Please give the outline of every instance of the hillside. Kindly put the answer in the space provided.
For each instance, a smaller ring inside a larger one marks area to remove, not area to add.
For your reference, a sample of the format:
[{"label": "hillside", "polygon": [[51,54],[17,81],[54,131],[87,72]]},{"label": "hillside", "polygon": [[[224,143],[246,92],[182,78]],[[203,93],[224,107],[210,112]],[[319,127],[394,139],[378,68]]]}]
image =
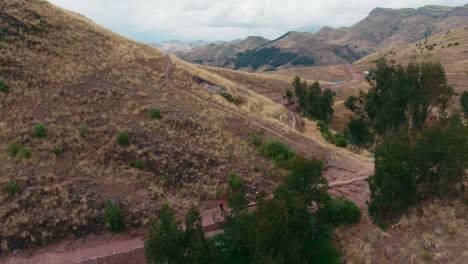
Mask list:
[{"label": "hillside", "polygon": [[[349,196],[363,207],[369,190],[363,180],[372,172],[372,161],[337,148],[317,139],[315,125],[307,122],[304,134],[295,129],[296,117],[283,107],[249,89],[242,84],[200,67],[173,58],[152,47],[127,39],[96,25],[84,17],[61,9],[41,0],[15,0],[1,3],[0,16],[0,79],[8,85],[9,91],[0,93],[0,221],[1,252],[53,243],[68,237],[77,237],[104,230],[103,209],[107,196],[123,207],[126,230],[141,230],[156,213],[164,202],[172,203],[179,215],[195,204],[202,210],[215,210],[226,189],[227,178],[233,171],[249,186],[261,191],[271,189],[284,173],[256,151],[245,139],[252,133],[259,130],[266,139],[277,139],[285,142],[295,151],[304,155],[324,160],[326,164],[325,176],[329,180],[334,192]],[[267,77],[276,83],[282,77]],[[153,114],[160,109],[161,118]]]},{"label": "hillside", "polygon": [[416,9],[409,8],[401,9],[376,8],[364,19],[350,27],[344,27],[335,29],[328,27],[323,28],[316,33],[319,38],[328,43],[338,45],[346,45],[357,53],[364,56],[372,53],[380,49],[397,45],[411,43],[452,28],[466,24],[468,17],[468,5],[458,7],[436,6],[427,6]]},{"label": "hillside", "polygon": [[230,43],[215,44],[215,43],[201,47],[196,48],[183,52],[177,53],[177,56],[186,61],[206,65],[224,67],[231,67],[230,65],[232,64],[229,59],[233,56],[239,53],[252,49],[269,42],[269,40],[262,37],[255,36],[251,36],[243,40],[230,42]]}]

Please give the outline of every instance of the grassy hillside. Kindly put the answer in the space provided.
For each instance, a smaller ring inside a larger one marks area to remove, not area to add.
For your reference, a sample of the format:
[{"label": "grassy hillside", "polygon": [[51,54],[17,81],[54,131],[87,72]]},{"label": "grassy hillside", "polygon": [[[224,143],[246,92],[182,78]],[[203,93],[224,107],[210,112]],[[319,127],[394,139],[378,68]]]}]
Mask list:
[{"label": "grassy hillside", "polygon": [[[128,228],[144,226],[162,202],[169,201],[181,212],[193,204],[222,197],[228,175],[234,171],[249,184],[261,189],[270,188],[272,182],[268,176],[276,172],[272,164],[264,159],[237,134],[247,135],[256,129],[237,126],[239,117],[254,116],[255,120],[265,125],[282,126],[277,119],[282,113],[286,117],[285,109],[225,79],[175,59],[171,59],[152,47],[126,39],[96,25],[84,17],[58,8],[44,1],[15,0],[0,3],[0,77],[9,87],[8,92],[0,92],[0,220],[0,232],[2,251],[33,245],[41,245],[72,234],[77,235],[103,229],[102,210],[106,197],[110,196],[125,208],[125,223]],[[211,91],[199,80],[207,80],[236,100],[232,104],[216,92]],[[151,119],[148,110],[154,108],[160,109],[162,119]],[[119,134],[129,136],[128,142],[117,140]]]}]

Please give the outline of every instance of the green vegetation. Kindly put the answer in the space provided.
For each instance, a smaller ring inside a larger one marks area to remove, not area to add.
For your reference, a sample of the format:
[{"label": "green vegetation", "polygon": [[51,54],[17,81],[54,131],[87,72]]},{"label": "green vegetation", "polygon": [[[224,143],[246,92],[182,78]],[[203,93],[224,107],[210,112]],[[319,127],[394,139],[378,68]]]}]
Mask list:
[{"label": "green vegetation", "polygon": [[[327,182],[322,176],[323,162],[315,160],[310,160],[294,155],[294,159],[290,163],[288,176],[275,190],[270,198],[264,200],[264,195],[260,196],[256,209],[249,211],[245,194],[247,190],[246,186],[234,172],[230,174],[228,182],[229,189],[227,198],[230,211],[226,213],[226,223],[223,228],[226,231],[210,240],[205,238],[201,224],[201,218],[196,209],[192,208],[186,217],[186,231],[182,230],[181,225],[176,219],[174,211],[167,204],[163,205],[158,221],[151,222],[149,232],[145,239],[145,250],[148,263],[342,263],[339,253],[332,242],[334,226],[359,222],[360,212],[356,205],[350,201],[342,198],[331,199],[327,192],[328,188]],[[268,146],[275,146],[270,157],[274,158],[288,152],[281,143],[267,143]],[[318,210],[310,210],[311,206]]]},{"label": "green vegetation", "polygon": [[[361,93],[359,97],[350,97],[344,105],[358,117],[348,124],[348,133],[351,143],[366,147],[376,136],[375,171],[368,181],[371,193],[368,209],[370,217],[381,226],[386,226],[419,202],[436,197],[448,200],[464,194],[468,153],[468,128],[459,117],[449,117],[445,110],[454,94],[453,90],[447,83],[444,69],[439,63],[425,62],[421,64],[411,63],[407,67],[390,65],[383,59],[377,61],[377,66],[369,81],[372,86],[368,93]],[[433,108],[438,109],[441,121],[437,123],[425,124]]]},{"label": "green vegetation", "polygon": [[150,119],[157,120],[162,119],[162,116],[159,109],[157,108],[150,108],[146,111],[148,112],[148,117],[149,115]]},{"label": "green vegetation", "polygon": [[237,55],[234,61],[235,69],[243,68],[251,66],[255,70],[265,65],[270,65],[274,67],[278,67],[286,64],[292,61],[298,57],[298,55],[293,53],[285,52],[287,53],[281,51],[280,48],[274,47],[269,48],[264,48],[253,50],[249,50],[245,52],[237,54]]},{"label": "green vegetation", "polygon": [[10,142],[7,147],[7,152],[10,157],[16,157],[19,152],[21,145],[16,142]]},{"label": "green vegetation", "polygon": [[9,87],[5,81],[0,79],[0,93],[7,93],[9,91]]},{"label": "green vegetation", "polygon": [[288,90],[287,88],[285,92],[285,96],[287,99],[289,104],[291,104],[293,101],[294,94],[292,90],[288,88]]},{"label": "green vegetation", "polygon": [[18,193],[19,189],[19,182],[16,180],[8,182],[5,188],[5,190],[9,196],[14,196]]},{"label": "green vegetation", "polygon": [[143,170],[145,165],[145,162],[144,161],[140,159],[135,159],[137,160],[132,161],[130,165],[131,167],[139,170]]},{"label": "green vegetation", "polygon": [[22,161],[28,159],[32,158],[31,157],[31,153],[30,150],[25,147],[21,147],[18,151],[17,158],[18,161]]},{"label": "green vegetation", "polygon": [[104,210],[104,221],[106,226],[111,232],[116,233],[124,229],[123,213],[122,209],[117,205],[114,205],[114,204],[111,197],[107,197],[106,204]]},{"label": "green vegetation", "polygon": [[117,136],[117,142],[119,146],[124,147],[128,147],[130,144],[130,136],[128,132],[126,131],[120,131]]},{"label": "green vegetation", "polygon": [[33,131],[33,136],[38,139],[43,139],[47,137],[48,135],[48,131],[47,127],[43,124],[42,123],[38,123],[34,126]]},{"label": "green vegetation", "polygon": [[460,102],[464,113],[466,117],[467,115],[468,117],[468,91],[464,91],[461,96]]},{"label": "green vegetation", "polygon": [[334,111],[333,106],[334,100],[336,93],[328,89],[322,92],[319,82],[316,82],[308,87],[307,82],[302,82],[299,76],[294,78],[293,84],[293,88],[299,104],[299,108],[303,111],[305,115],[316,120],[322,120],[328,124],[331,120],[333,116]]},{"label": "green vegetation", "polygon": [[214,246],[210,241],[206,239],[202,226],[202,219],[196,208],[191,208],[187,214],[185,220],[185,230],[183,230],[180,223],[176,218],[174,211],[168,204],[163,204],[161,212],[157,221],[151,221],[148,234],[145,238],[145,253],[148,264],[171,263],[220,263],[219,256]]},{"label": "green vegetation", "polygon": [[339,147],[340,147],[344,148],[348,146],[348,142],[347,138],[343,135],[339,133],[334,134],[330,131],[328,126],[325,122],[321,120],[317,122],[317,127],[318,129],[321,133],[323,138],[329,142]]},{"label": "green vegetation", "polygon": [[[416,132],[422,130],[429,116],[431,109],[436,108],[443,114],[454,93],[453,89],[447,84],[447,80],[443,66],[439,62],[410,63],[406,67],[389,64],[385,59],[381,59],[376,62],[376,67],[371,73],[374,78],[367,79],[372,87],[367,93],[361,92],[359,97],[350,96],[344,105],[354,113],[358,121],[352,120],[349,124],[348,130],[352,142],[363,144],[373,141],[375,134],[380,138],[391,135],[403,128]],[[368,137],[371,135],[372,140]]]},{"label": "green vegetation", "polygon": [[324,224],[330,224],[336,226],[358,223],[361,218],[361,213],[359,209],[356,204],[349,200],[343,197],[336,197],[338,198],[333,198],[326,202],[324,206],[318,210],[316,214],[318,221]]},{"label": "green vegetation", "polygon": [[55,147],[57,148],[53,148],[51,152],[55,155],[57,156],[61,154],[65,151],[62,147]]},{"label": "green vegetation", "polygon": [[224,98],[229,102],[234,103],[236,103],[236,99],[229,93],[225,91],[221,91],[223,92],[220,92],[220,95]]},{"label": "green vegetation", "polygon": [[295,158],[295,154],[289,149],[287,145],[282,142],[277,141],[273,140],[270,140],[263,144],[259,147],[259,153],[265,157],[269,158],[274,161],[275,164],[280,167],[287,168],[294,159]]},{"label": "green vegetation", "polygon": [[291,62],[291,63],[293,66],[302,65],[306,65],[311,66],[316,64],[316,61],[312,58],[308,56],[300,56]]},{"label": "green vegetation", "polygon": [[87,139],[89,134],[89,128],[85,125],[81,125],[79,128],[79,136],[82,138]]},{"label": "green vegetation", "polygon": [[262,140],[260,132],[257,132],[259,131],[253,133],[248,137],[247,141],[251,144],[256,147],[260,147],[262,143]]}]

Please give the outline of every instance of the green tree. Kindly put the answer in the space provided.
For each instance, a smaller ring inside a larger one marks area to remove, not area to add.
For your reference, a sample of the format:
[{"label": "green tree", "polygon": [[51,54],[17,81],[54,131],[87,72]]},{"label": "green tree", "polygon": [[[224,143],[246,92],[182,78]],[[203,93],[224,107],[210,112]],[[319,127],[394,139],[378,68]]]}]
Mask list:
[{"label": "green tree", "polygon": [[202,218],[200,214],[196,208],[192,207],[187,214],[185,220],[184,242],[185,252],[185,259],[184,263],[204,264],[205,263],[215,263],[219,261],[219,257],[214,246],[211,242],[206,239],[202,224]]},{"label": "green tree", "polygon": [[293,100],[293,98],[294,94],[292,90],[288,88],[289,89],[286,89],[285,95],[287,99],[289,104],[292,104]]},{"label": "green tree", "polygon": [[367,121],[365,119],[361,118],[359,119],[353,119],[349,121],[347,130],[348,138],[351,144],[362,147],[366,146],[372,143],[373,139],[373,137],[370,131],[369,125]]},{"label": "green tree", "polygon": [[464,91],[461,97],[460,101],[463,111],[466,117],[467,115],[468,117],[468,91]]},{"label": "green tree", "polygon": [[316,213],[318,221],[324,224],[330,224],[336,226],[351,224],[360,222],[361,217],[361,213],[359,209],[355,203],[343,197],[337,197],[331,199],[324,204]]},{"label": "green tree", "polygon": [[164,204],[161,209],[159,220],[150,222],[149,232],[145,238],[145,252],[148,264],[171,263],[182,263],[184,260],[184,233],[182,230],[180,223],[176,218],[173,209],[168,204]]},{"label": "green tree", "polygon": [[390,220],[394,219],[403,213],[411,206],[415,203],[417,192],[416,180],[413,173],[414,169],[413,157],[409,140],[402,137],[396,137],[388,139],[380,146],[375,155],[375,170],[374,175],[369,178],[368,181],[371,193],[368,207],[369,215],[376,223],[383,224]]}]

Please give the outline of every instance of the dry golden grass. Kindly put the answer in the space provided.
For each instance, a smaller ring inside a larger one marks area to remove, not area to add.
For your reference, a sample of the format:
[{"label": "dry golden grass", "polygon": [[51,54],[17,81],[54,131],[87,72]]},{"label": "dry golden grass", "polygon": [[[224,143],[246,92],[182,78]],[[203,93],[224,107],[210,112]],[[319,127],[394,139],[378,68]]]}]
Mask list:
[{"label": "dry golden grass", "polygon": [[385,232],[374,226],[360,224],[349,229],[340,229],[337,233],[347,263],[451,263],[458,264],[465,263],[468,250],[468,229],[466,205],[459,201],[455,201],[449,204],[441,201],[425,203],[421,208],[415,209],[400,219],[398,223]]},{"label": "dry golden grass", "polygon": [[310,67],[298,67],[269,72],[265,72],[261,73],[262,75],[283,76],[287,78],[290,82],[296,75],[308,81],[309,82],[317,80],[323,85],[333,84],[337,80],[343,82],[350,81],[351,77],[345,65],[343,64],[341,65],[324,66]]}]

